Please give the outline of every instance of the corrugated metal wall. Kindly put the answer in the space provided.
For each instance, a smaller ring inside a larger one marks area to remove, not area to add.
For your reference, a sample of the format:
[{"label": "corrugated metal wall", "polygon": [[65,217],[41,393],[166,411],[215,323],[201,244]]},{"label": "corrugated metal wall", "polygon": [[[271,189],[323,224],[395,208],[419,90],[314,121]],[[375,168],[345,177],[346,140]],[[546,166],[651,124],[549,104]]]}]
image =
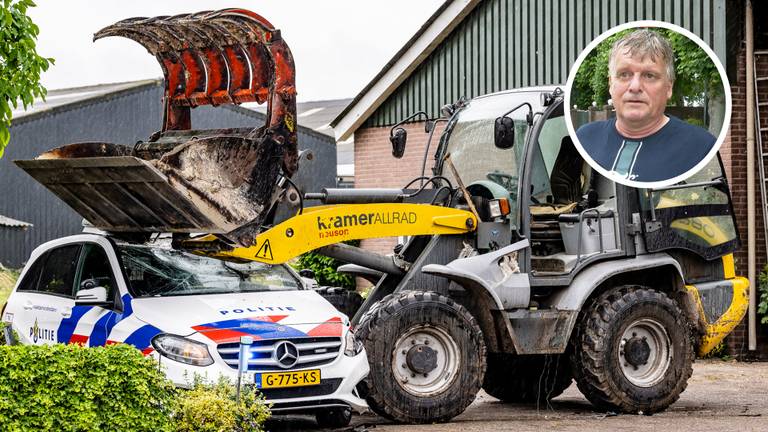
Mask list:
[{"label": "corrugated metal wall", "polygon": [[[87,103],[82,103],[56,110],[51,114],[21,118],[13,123],[11,129],[11,141],[0,161],[0,181],[3,191],[0,197],[0,214],[34,224],[24,235],[0,232],[0,263],[16,268],[26,261],[34,247],[52,239],[81,232],[83,219],[11,162],[18,159],[31,159],[45,151],[65,144],[87,141],[99,141],[123,144],[132,144],[139,140],[144,140],[160,128],[162,87],[158,84],[138,88],[115,95],[109,95]],[[316,160],[301,167],[310,174],[303,173],[299,179],[309,191],[335,186],[336,158],[335,143],[332,138],[310,131],[299,133],[299,148],[312,148]],[[233,109],[204,107],[193,111],[193,126],[197,128],[222,128],[256,126],[264,123],[260,114],[244,114]]]},{"label": "corrugated metal wall", "polygon": [[30,234],[32,228],[23,229],[21,228],[0,226],[0,244],[3,249],[1,253],[3,258],[0,258],[0,263],[6,267],[13,268],[21,268],[30,254],[24,255],[26,239]]},{"label": "corrugated metal wall", "polygon": [[86,141],[100,141],[129,144],[148,137],[151,133],[159,129],[161,117],[160,102],[162,88],[157,84],[123,92],[116,96],[108,96],[89,102],[78,104],[72,109],[54,110],[52,114],[35,115],[13,121],[11,128],[11,140],[0,163],[0,184],[4,185],[0,203],[0,214],[34,224],[23,237],[23,243],[15,243],[20,239],[2,238],[0,245],[0,262],[11,267],[17,267],[26,260],[34,247],[51,239],[80,232],[82,218],[11,162],[18,159],[30,159],[47,150],[65,144]]},{"label": "corrugated metal wall", "polygon": [[391,125],[417,111],[424,110],[432,116],[437,116],[442,105],[456,101],[462,96],[471,97],[512,88],[565,83],[571,65],[586,45],[598,35],[616,25],[637,20],[660,20],[675,23],[695,33],[711,46],[725,65],[725,0],[487,0],[482,2],[384,103],[366,122],[364,127]]}]

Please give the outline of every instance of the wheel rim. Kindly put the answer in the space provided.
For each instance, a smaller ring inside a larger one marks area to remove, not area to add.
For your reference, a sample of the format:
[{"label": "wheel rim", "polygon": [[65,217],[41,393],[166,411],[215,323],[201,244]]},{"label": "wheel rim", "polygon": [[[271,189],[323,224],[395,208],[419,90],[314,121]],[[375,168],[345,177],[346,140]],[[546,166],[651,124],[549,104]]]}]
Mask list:
[{"label": "wheel rim", "polygon": [[458,375],[460,365],[458,344],[454,340],[445,330],[427,325],[412,327],[397,340],[392,358],[392,367],[393,373],[398,383],[403,389],[412,394],[421,397],[437,394],[447,389]]},{"label": "wheel rim", "polygon": [[657,321],[649,318],[644,318],[635,321],[628,326],[622,335],[618,348],[618,352],[621,370],[625,377],[633,384],[639,387],[651,387],[663,380],[670,366],[673,355],[673,347],[665,327]]}]

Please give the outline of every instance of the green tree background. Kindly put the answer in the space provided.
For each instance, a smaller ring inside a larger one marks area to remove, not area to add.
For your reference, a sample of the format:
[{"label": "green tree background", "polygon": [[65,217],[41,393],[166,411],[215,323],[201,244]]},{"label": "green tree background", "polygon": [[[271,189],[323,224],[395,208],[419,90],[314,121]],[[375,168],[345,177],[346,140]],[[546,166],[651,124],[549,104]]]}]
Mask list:
[{"label": "green tree background", "polygon": [[[720,75],[715,65],[704,50],[692,40],[681,34],[668,29],[650,29],[661,33],[669,41],[675,55],[675,66],[676,78],[672,96],[667,104],[675,106],[703,106],[709,98],[722,95],[724,91]],[[573,84],[571,103],[581,109],[587,109],[594,101],[599,108],[607,104],[610,98],[608,82],[608,60],[611,48],[614,42],[635,29],[629,29],[611,36],[600,43],[585,59],[578,71]]]},{"label": "green tree background", "polygon": [[45,98],[46,90],[39,82],[41,73],[47,70],[54,60],[39,56],[36,51],[36,38],[39,33],[39,29],[27,15],[28,9],[35,6],[32,0],[3,0],[0,9],[0,158],[10,140],[10,128],[12,117],[12,110],[17,108],[20,102],[25,109],[34,102],[35,97]]}]

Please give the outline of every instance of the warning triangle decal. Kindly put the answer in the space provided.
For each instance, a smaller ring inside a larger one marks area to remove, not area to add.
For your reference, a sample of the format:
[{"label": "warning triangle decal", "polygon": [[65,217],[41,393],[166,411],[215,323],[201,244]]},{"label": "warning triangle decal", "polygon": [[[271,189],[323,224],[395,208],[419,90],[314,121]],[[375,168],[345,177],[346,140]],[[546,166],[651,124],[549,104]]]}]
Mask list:
[{"label": "warning triangle decal", "polygon": [[261,258],[269,260],[274,260],[269,240],[267,239],[258,250],[256,254],[256,258]]}]

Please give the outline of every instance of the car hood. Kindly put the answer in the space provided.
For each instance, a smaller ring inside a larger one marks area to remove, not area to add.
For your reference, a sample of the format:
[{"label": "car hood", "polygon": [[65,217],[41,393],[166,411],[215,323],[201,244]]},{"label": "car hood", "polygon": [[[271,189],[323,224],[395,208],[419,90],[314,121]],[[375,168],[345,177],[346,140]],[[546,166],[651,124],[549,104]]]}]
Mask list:
[{"label": "car hood", "polygon": [[348,319],[317,293],[311,290],[228,294],[141,298],[134,299],[132,305],[137,318],[160,329],[164,332],[182,335],[198,333],[218,343],[239,341],[241,336],[250,336],[257,340],[264,339],[341,336],[343,328],[348,325]]}]

